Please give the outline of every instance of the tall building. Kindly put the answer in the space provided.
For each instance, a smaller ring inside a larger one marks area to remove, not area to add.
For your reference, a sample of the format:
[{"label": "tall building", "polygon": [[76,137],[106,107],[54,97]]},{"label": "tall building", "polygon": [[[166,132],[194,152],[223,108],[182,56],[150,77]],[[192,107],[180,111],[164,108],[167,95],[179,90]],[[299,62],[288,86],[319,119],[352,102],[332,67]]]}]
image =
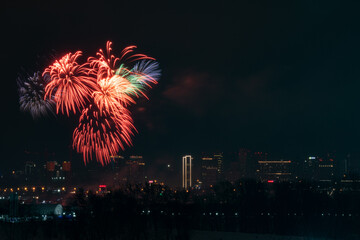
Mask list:
[{"label": "tall building", "polygon": [[125,162],[125,177],[124,179],[128,182],[137,184],[141,184],[145,182],[145,162],[143,158],[143,156],[139,156],[131,155]]},{"label": "tall building", "polygon": [[258,167],[259,167],[257,171],[258,180],[262,182],[285,181],[289,181],[291,177],[291,161],[278,160],[274,161],[265,160],[263,161],[258,161]]},{"label": "tall building", "polygon": [[201,170],[202,182],[202,186],[203,188],[207,188],[215,184],[217,180],[218,170],[217,162],[215,161],[213,157],[206,156],[201,158]]},{"label": "tall building", "polygon": [[121,186],[126,178],[125,178],[123,169],[125,169],[126,164],[125,159],[123,156],[119,155],[112,155],[114,156],[110,156],[111,162],[110,160],[110,164],[109,164],[112,170],[112,178],[114,186],[115,188],[118,184],[118,186]]},{"label": "tall building", "polygon": [[223,157],[223,153],[217,153],[213,155],[213,158],[216,163],[217,167],[217,180],[219,181],[223,180],[224,174],[224,166]]},{"label": "tall building", "polygon": [[319,160],[317,156],[309,156],[305,159],[304,164],[303,177],[306,179],[311,180],[315,180],[316,178],[316,173],[318,166]]},{"label": "tall building", "polygon": [[136,156],[134,155],[129,157],[130,161],[131,161],[135,164],[132,165],[135,166],[135,169],[133,169],[132,176],[135,182],[140,183],[144,183],[145,181],[145,168],[146,164],[143,158],[143,156]]},{"label": "tall building", "polygon": [[182,157],[182,187],[185,189],[187,189],[191,187],[192,185],[192,159],[193,159],[191,155],[187,155]]},{"label": "tall building", "polygon": [[221,181],[224,179],[224,166],[223,153],[214,153],[216,154],[212,154],[204,155],[201,159],[201,170],[202,184],[203,188],[207,188],[210,187],[216,183],[216,182]]},{"label": "tall building", "polygon": [[325,182],[330,182],[334,179],[335,175],[335,158],[334,154],[329,153],[322,157],[318,158],[318,163],[317,174],[317,180]]},{"label": "tall building", "polygon": [[257,151],[259,152],[254,152],[253,157],[253,158],[251,161],[251,168],[250,166],[248,170],[249,170],[248,174],[250,178],[258,178],[259,176],[258,172],[260,168],[259,162],[262,161],[268,161],[268,153],[264,152],[261,152]]},{"label": "tall building", "polygon": [[119,155],[113,155],[115,156],[110,156],[111,161],[110,165],[111,163],[112,170],[117,171],[119,171],[124,165],[125,161],[123,156]]}]

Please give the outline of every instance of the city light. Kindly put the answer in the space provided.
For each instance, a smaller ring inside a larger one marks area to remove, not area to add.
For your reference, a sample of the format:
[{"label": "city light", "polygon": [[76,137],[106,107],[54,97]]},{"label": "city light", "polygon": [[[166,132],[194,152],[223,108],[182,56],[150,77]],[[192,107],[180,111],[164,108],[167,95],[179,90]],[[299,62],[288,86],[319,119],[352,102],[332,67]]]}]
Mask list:
[{"label": "city light", "polygon": [[190,188],[192,185],[192,156],[190,155],[185,155],[187,156],[183,156],[182,161],[182,187],[185,189]]}]

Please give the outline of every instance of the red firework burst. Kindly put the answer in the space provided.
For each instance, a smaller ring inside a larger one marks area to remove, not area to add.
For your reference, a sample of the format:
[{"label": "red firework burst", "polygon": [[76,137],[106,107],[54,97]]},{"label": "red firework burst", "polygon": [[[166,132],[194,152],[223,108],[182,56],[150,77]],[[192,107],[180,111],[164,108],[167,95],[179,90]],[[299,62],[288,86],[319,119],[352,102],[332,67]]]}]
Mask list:
[{"label": "red firework burst", "polygon": [[115,155],[119,152],[120,149],[124,150],[125,145],[132,146],[131,137],[136,130],[133,124],[133,121],[128,110],[124,108],[119,109],[119,111],[115,112],[102,111],[94,104],[90,104],[90,106],[84,109],[79,120],[79,124],[73,133],[73,147],[78,153],[82,153],[85,164],[95,155],[96,159],[103,165],[110,162],[110,156]]},{"label": "red firework burst", "polygon": [[64,57],[57,61],[52,65],[45,69],[43,74],[50,73],[51,80],[45,88],[45,98],[53,98],[56,103],[56,108],[57,114],[61,109],[61,113],[69,115],[70,111],[76,112],[84,107],[87,99],[91,96],[92,91],[97,88],[95,77],[91,73],[91,69],[87,63],[80,65],[76,61],[79,56],[80,58],[82,52],[78,50],[75,54],[67,53]]},{"label": "red firework burst", "polygon": [[130,88],[131,84],[128,80],[118,75],[115,75],[110,78],[105,78],[97,82],[99,87],[99,89],[93,92],[92,96],[95,102],[101,111],[113,112],[117,112],[122,110],[124,105],[125,106],[131,103],[136,103],[125,91]]},{"label": "red firework burst", "polygon": [[112,42],[107,41],[106,48],[106,53],[101,49],[97,52],[96,57],[92,57],[88,58],[88,61],[93,68],[93,72],[97,75],[97,80],[99,81],[105,78],[110,78],[115,74],[115,70],[118,68],[117,63],[120,62],[122,63],[131,62],[144,59],[155,60],[155,59],[148,56],[144,54],[132,54],[137,47],[133,45],[128,47],[124,48],[120,54],[120,57],[118,58],[111,54],[112,49],[111,46]]},{"label": "red firework burst", "polygon": [[103,165],[109,163],[111,155],[117,154],[120,149],[124,150],[125,145],[130,146],[132,145],[131,137],[136,130],[134,126],[130,113],[125,107],[131,103],[135,103],[130,94],[135,85],[126,76],[138,77],[138,73],[133,73],[122,65],[118,70],[119,74],[116,72],[117,64],[124,61],[130,62],[135,60],[148,59],[153,59],[143,54],[131,54],[136,47],[131,45],[123,50],[118,58],[111,54],[111,42],[107,42],[105,54],[101,48],[97,54],[97,58],[90,57],[88,60],[89,65],[92,69],[90,73],[96,77],[96,89],[91,93],[92,100],[92,104],[83,111],[80,118],[79,123],[73,134],[73,147],[78,152],[83,154],[84,163],[87,163],[95,155],[96,159]]},{"label": "red firework burst", "polygon": [[[86,63],[81,65],[76,60],[81,56],[82,52],[78,51],[74,54],[69,53],[53,64],[46,68],[43,74],[49,74],[51,79],[45,88],[45,99],[50,98],[54,100],[56,104],[56,112],[66,113],[69,117],[70,112],[77,113],[75,112],[82,110],[78,125],[73,133],[73,147],[78,153],[82,153],[85,164],[94,157],[99,162],[104,165],[110,162],[110,156],[118,154],[119,150],[132,145],[131,137],[136,130],[130,112],[126,107],[130,104],[135,102],[134,98],[142,95],[146,97],[144,90],[152,84],[157,84],[156,80],[159,75],[158,65],[150,62],[154,59],[144,54],[134,54],[136,46],[128,46],[121,51],[119,59],[111,54],[111,42],[107,41],[105,52],[101,49],[97,52],[96,57],[90,57]],[[133,65],[132,69],[125,67],[125,63],[129,63],[140,60],[145,60]]]}]

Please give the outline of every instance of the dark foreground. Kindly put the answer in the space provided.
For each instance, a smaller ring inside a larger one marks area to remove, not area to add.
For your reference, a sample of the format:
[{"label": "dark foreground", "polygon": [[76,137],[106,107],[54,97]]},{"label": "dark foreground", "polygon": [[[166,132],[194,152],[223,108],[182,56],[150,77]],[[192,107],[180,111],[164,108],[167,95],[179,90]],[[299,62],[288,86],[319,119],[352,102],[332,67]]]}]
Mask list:
[{"label": "dark foreground", "polygon": [[[0,222],[0,239],[40,239],[68,240],[90,239],[162,240],[190,240],[264,239],[345,239],[360,239],[360,192],[328,192],[316,190],[310,185],[300,185],[278,184],[266,189],[264,185],[252,182],[246,182],[235,185],[227,183],[221,184],[208,191],[178,191],[172,190],[165,186],[129,186],[121,190],[112,191],[101,195],[80,190],[64,204],[64,212],[73,212],[73,218],[53,216],[45,221],[41,218],[36,220],[13,222]],[[21,205],[18,212],[26,216],[26,212],[21,213]]]},{"label": "dark foreground", "polygon": [[[192,240],[218,240],[237,239],[280,240],[291,239],[295,240],[310,239],[318,240],[323,239],[360,239],[355,228],[359,223],[360,218],[321,216],[312,218],[300,217],[291,217],[283,218],[274,216],[250,217],[218,215],[213,217],[209,216],[183,215],[185,213],[180,213],[180,215],[165,215],[154,213],[139,215],[130,215],[130,211],[126,211],[122,213],[118,212],[109,213],[104,211],[100,216],[80,216],[75,220],[56,219],[48,221],[33,221],[16,223],[4,222],[0,223],[0,239],[45,239],[72,239],[76,240],[83,239],[102,239],[167,240],[187,239]],[[358,221],[355,225],[353,221]]]}]

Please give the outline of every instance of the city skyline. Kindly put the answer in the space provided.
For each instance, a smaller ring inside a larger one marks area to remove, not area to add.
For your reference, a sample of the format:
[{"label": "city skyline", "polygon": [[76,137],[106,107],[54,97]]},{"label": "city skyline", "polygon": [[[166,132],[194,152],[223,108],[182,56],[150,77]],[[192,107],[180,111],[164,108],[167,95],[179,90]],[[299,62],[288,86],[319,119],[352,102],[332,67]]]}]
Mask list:
[{"label": "city skyline", "polygon": [[[220,182],[228,182],[235,183],[240,180],[251,179],[261,182],[271,181],[276,182],[320,181],[332,183],[342,181],[346,179],[360,179],[360,154],[354,154],[340,155],[332,153],[314,154],[305,155],[297,159],[274,156],[270,153],[257,151],[241,148],[235,153],[218,152],[206,153],[191,153],[191,163],[188,162],[184,165],[184,156],[175,156],[175,162],[164,159],[161,164],[153,164],[154,160],[148,156],[136,154],[132,155],[122,155],[112,156],[110,164],[105,167],[98,163],[90,163],[85,167],[73,166],[73,162],[67,159],[47,158],[25,159],[21,167],[7,170],[1,174],[3,183],[10,186],[12,181],[14,185],[25,183],[49,182],[50,185],[57,182],[69,185],[78,184],[106,184],[114,187],[125,182],[142,184],[147,182],[156,180],[173,187],[195,186],[201,189],[206,189]],[[188,176],[185,184],[184,175]],[[188,169],[184,173],[184,166]]]}]

